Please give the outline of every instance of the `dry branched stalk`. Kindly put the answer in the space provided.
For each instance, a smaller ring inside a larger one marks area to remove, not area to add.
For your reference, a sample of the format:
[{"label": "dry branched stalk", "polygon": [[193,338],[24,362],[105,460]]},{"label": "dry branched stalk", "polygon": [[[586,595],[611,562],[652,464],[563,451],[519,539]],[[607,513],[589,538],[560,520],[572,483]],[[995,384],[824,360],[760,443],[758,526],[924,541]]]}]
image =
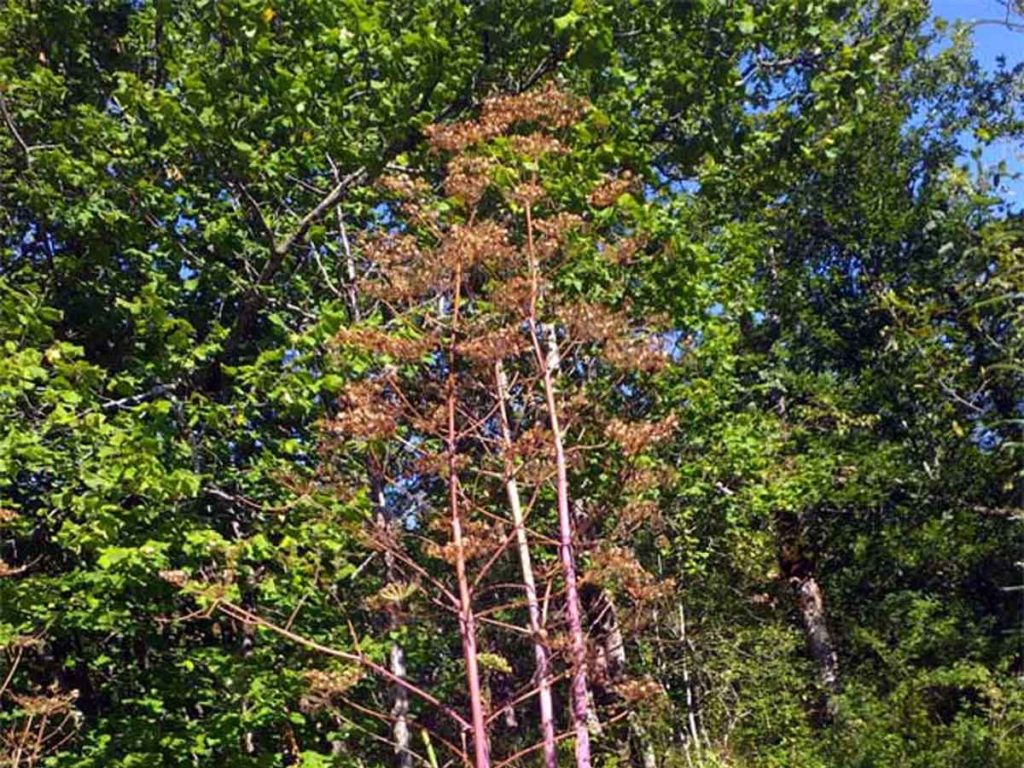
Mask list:
[{"label": "dry branched stalk", "polygon": [[[644,377],[668,363],[655,333],[623,302],[583,298],[560,288],[560,274],[578,258],[612,258],[614,269],[625,270],[646,239],[640,233],[596,232],[594,209],[612,206],[638,183],[627,171],[611,173],[573,204],[558,196],[546,174],[573,159],[565,131],[586,113],[586,104],[550,85],[535,92],[489,99],[476,120],[430,127],[426,132],[431,152],[444,157],[442,182],[434,188],[419,177],[397,175],[380,181],[394,223],[357,241],[359,307],[331,344],[336,354],[370,362],[344,387],[322,433],[323,485],[333,483],[332,456],[366,456],[378,522],[368,522],[367,549],[387,559],[387,580],[363,600],[365,609],[393,616],[416,605],[440,608],[430,618],[439,624],[452,623],[462,648],[463,697],[445,703],[407,677],[368,657],[357,646],[349,650],[331,649],[215,595],[219,610],[345,662],[345,673],[310,672],[303,707],[312,710],[337,704],[362,675],[375,675],[448,715],[448,729],[439,738],[460,759],[471,753],[475,768],[504,764],[538,749],[549,768],[557,764],[557,740],[572,735],[578,768],[591,766],[590,730],[596,718],[590,690],[589,633],[598,624],[581,601],[580,589],[595,584],[620,593],[631,605],[657,599],[670,587],[651,578],[629,547],[628,537],[657,517],[656,471],[630,465],[673,434],[674,420],[640,420],[606,413],[590,398],[591,375]],[[588,492],[583,478],[593,449],[624,465],[620,472],[625,493],[612,506],[598,498],[585,504],[611,538],[594,544],[572,511]],[[537,743],[493,758],[492,727],[535,699],[539,714]],[[403,536],[382,528],[389,500],[419,495]],[[620,704],[654,695],[642,684],[617,675]],[[564,685],[571,712],[563,723],[554,706],[555,693]],[[533,670],[519,668],[517,647],[526,640],[533,651]],[[168,571],[167,581],[184,586],[184,577]],[[609,714],[608,723],[625,718],[622,711]]]}]

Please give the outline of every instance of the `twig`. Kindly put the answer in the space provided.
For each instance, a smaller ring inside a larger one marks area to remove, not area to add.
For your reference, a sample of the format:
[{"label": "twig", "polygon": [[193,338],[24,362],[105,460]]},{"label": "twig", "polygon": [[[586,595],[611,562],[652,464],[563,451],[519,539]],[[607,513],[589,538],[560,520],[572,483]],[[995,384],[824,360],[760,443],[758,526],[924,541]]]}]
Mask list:
[{"label": "twig", "polygon": [[373,661],[360,653],[351,653],[327,646],[279,626],[241,607],[222,600],[216,607],[230,617],[262,627],[298,644],[315,651],[347,661],[358,664],[400,686],[442,711],[454,720],[460,726],[467,729],[472,728],[468,721],[433,695],[393,673],[385,667]]},{"label": "twig", "polygon": [[[311,226],[315,223],[331,208],[339,201],[348,188],[361,179],[366,173],[365,167],[361,167],[346,176],[341,178],[313,209],[302,218],[295,229],[281,241],[275,244],[273,251],[277,261],[284,257],[295,243],[303,238]],[[271,276],[276,267],[270,270],[275,258],[271,258],[267,263],[260,277],[261,284]],[[269,269],[271,274],[266,274]]]},{"label": "twig", "polygon": [[26,143],[20,134],[9,112],[6,100],[2,92],[0,92],[0,112],[8,128],[15,140],[22,150],[26,159],[26,165],[31,165],[32,160],[31,155],[31,149]]}]

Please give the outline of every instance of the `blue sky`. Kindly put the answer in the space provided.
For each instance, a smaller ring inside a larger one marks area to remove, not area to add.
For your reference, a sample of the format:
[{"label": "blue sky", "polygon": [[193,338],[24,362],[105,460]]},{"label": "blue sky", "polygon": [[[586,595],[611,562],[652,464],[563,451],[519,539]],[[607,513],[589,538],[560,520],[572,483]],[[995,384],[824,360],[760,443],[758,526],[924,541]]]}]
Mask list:
[{"label": "blue sky", "polygon": [[[973,31],[976,57],[981,64],[990,69],[995,69],[998,56],[1005,56],[1008,67],[1024,61],[1024,31],[1015,31],[998,24],[982,24],[975,27]],[[1000,20],[1006,18],[1006,5],[999,0],[932,0],[932,6],[935,16],[954,21]],[[1024,173],[1024,148],[1018,143],[1000,143],[986,148],[982,158],[988,164],[994,165],[1004,160],[1012,172]],[[1017,179],[1005,183],[1008,200],[1016,209],[1024,208],[1024,179]]]}]

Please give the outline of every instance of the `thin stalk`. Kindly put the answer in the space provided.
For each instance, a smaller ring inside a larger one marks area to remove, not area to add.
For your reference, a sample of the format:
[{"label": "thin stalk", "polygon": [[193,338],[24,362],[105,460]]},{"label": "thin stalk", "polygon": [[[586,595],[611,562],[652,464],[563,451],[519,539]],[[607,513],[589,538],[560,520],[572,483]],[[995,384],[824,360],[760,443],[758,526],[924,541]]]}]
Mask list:
[{"label": "thin stalk", "polygon": [[501,427],[506,491],[515,529],[515,534],[527,604],[530,628],[534,640],[535,674],[537,680],[544,759],[547,768],[557,768],[557,749],[552,696],[548,677],[550,664],[545,640],[546,634],[541,621],[541,615],[523,511],[511,453],[512,445],[510,426],[506,407],[508,383],[503,364],[499,360],[495,365],[495,375]]},{"label": "thin stalk", "polygon": [[686,658],[686,623],[684,606],[680,600],[678,607],[678,627],[679,637],[682,643],[683,677],[687,709],[687,720],[689,735],[699,756],[701,747],[700,734],[698,730],[695,711],[696,710]]},{"label": "thin stalk", "polygon": [[534,246],[533,225],[531,206],[527,203],[525,207],[527,230],[527,244],[531,281],[529,329],[534,353],[541,373],[556,463],[556,484],[559,527],[559,553],[566,583],[566,614],[572,657],[571,703],[573,724],[576,736],[575,751],[577,768],[591,768],[590,736],[588,726],[588,698],[586,649],[577,581],[569,498],[566,457],[558,413],[553,376],[553,367],[542,347],[538,334],[537,303],[540,285],[538,265]]},{"label": "thin stalk", "polygon": [[460,612],[459,621],[467,678],[475,762],[476,768],[490,768],[490,759],[480,674],[477,660],[476,625],[466,567],[465,553],[459,502],[459,482],[457,470],[456,391],[456,366],[457,362],[455,350],[459,323],[462,271],[460,262],[455,270],[453,291],[449,364],[446,389],[447,423],[446,445],[448,457],[449,483],[449,511],[451,518],[452,539],[456,549],[456,574],[458,583]]}]

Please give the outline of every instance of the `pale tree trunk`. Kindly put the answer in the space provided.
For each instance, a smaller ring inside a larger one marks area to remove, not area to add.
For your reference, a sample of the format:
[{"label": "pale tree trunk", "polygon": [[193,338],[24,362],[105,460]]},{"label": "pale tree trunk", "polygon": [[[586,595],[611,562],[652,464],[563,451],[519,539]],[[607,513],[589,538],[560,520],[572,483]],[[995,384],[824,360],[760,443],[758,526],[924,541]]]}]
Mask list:
[{"label": "pale tree trunk", "polygon": [[699,756],[701,748],[700,732],[698,728],[696,716],[696,705],[689,673],[689,666],[686,660],[688,641],[686,627],[685,609],[681,601],[678,605],[678,631],[681,648],[683,680],[684,684],[687,709],[687,723],[689,736]]},{"label": "pale tree trunk", "polygon": [[830,719],[836,715],[837,699],[841,687],[838,660],[832,635],[828,625],[824,594],[816,577],[813,560],[804,548],[802,531],[803,525],[800,517],[778,513],[776,517],[780,569],[790,584],[804,629],[808,650],[817,667],[818,678],[825,696],[825,715]]},{"label": "pale tree trunk", "polygon": [[589,694],[587,680],[586,648],[578,588],[569,501],[569,491],[565,451],[557,409],[552,373],[541,350],[534,327],[532,331],[538,357],[544,368],[544,382],[545,396],[555,453],[557,504],[559,523],[559,553],[566,585],[566,613],[572,660],[571,694],[574,728],[576,735],[576,768],[589,768],[591,764],[589,729]]},{"label": "pale tree trunk", "polygon": [[[396,768],[413,768],[413,754],[411,748],[411,732],[409,724],[409,691],[398,683],[391,687],[391,697],[392,737]],[[387,511],[383,487],[383,479],[379,470],[372,465],[368,468],[376,511],[375,522],[384,544],[385,576],[387,583],[395,583],[398,579],[394,555],[390,548],[394,545],[391,519]],[[397,679],[404,680],[407,675],[403,650],[399,644],[393,642],[389,649],[389,669]],[[386,610],[388,632],[395,630],[398,625],[398,618],[394,607],[389,606]]]},{"label": "pale tree trunk", "polygon": [[537,684],[543,745],[544,763],[547,768],[555,768],[557,764],[557,746],[555,736],[554,711],[549,678],[550,670],[549,654],[545,643],[546,637],[536,587],[531,555],[518,486],[514,473],[515,469],[510,452],[512,447],[511,432],[506,404],[508,396],[508,380],[500,360],[495,366],[495,375],[502,435],[506,491],[515,529],[516,544],[519,557],[535,656],[535,675]]},{"label": "pale tree trunk", "polygon": [[[593,598],[588,605],[588,611],[591,616],[591,632],[598,640],[602,670],[608,681],[614,684],[622,681],[625,675],[627,666],[626,646],[614,598],[608,591],[596,586],[592,586]],[[637,713],[633,712],[628,719],[639,753],[638,757],[644,768],[657,768],[657,758],[650,736]],[[583,516],[582,503],[577,499],[574,504],[578,530]],[[600,726],[595,707],[591,704],[591,722]]]},{"label": "pale tree trunk", "polygon": [[839,666],[832,636],[827,623],[823,595],[820,587],[814,576],[810,575],[794,583],[797,604],[803,621],[809,650],[817,665],[820,682],[827,696],[827,713],[830,718],[836,715],[836,697],[840,691]]}]

